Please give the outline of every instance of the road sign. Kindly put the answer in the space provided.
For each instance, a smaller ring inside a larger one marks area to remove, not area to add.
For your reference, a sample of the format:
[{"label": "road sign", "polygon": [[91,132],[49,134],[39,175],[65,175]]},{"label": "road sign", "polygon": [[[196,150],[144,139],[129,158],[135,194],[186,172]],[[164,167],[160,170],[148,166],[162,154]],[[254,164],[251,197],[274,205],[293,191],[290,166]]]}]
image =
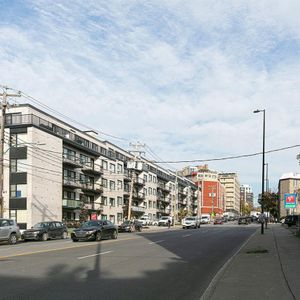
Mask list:
[{"label": "road sign", "polygon": [[296,202],[297,194],[284,194],[284,207],[287,208],[296,208]]}]

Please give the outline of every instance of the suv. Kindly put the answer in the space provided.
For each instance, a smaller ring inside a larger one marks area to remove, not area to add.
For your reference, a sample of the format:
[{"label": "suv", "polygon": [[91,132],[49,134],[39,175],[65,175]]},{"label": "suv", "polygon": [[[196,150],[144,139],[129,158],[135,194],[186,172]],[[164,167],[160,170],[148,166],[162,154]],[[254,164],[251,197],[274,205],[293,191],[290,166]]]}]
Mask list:
[{"label": "suv", "polygon": [[182,227],[183,229],[188,228],[186,229],[191,228],[200,228],[200,219],[198,217],[194,216],[189,216],[191,217],[187,217],[182,220]]},{"label": "suv", "polygon": [[67,228],[65,224],[61,222],[57,221],[48,221],[44,222],[41,222],[36,224],[30,229],[24,231],[23,233],[23,237],[24,241],[31,240],[37,240],[46,241],[49,239],[66,239],[68,234]]},{"label": "suv", "polygon": [[289,215],[285,217],[284,225],[285,224],[289,226],[287,227],[291,227],[293,225],[297,225],[298,219],[299,219],[299,215]]},{"label": "suv", "polygon": [[146,215],[142,216],[137,220],[137,221],[143,225],[144,226],[150,225],[151,221],[149,217]]},{"label": "suv", "polygon": [[159,219],[158,224],[158,226],[168,226],[168,222],[170,219],[171,223],[170,225],[173,225],[173,222],[172,217],[168,216],[163,216]]},{"label": "suv", "polygon": [[0,241],[8,241],[9,244],[16,244],[18,240],[21,236],[20,230],[15,220],[1,218],[0,221]]}]

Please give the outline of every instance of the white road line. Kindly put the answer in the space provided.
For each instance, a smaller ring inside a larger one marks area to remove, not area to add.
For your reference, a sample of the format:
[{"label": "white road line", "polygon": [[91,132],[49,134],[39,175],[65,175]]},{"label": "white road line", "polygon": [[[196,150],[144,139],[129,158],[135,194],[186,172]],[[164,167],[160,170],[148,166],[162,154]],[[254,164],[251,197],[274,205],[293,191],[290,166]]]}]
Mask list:
[{"label": "white road line", "polygon": [[189,234],[181,236],[184,238],[187,237],[192,236],[192,234]]},{"label": "white road line", "polygon": [[77,257],[77,259],[80,259],[78,260],[83,259],[93,257],[100,255],[107,254],[115,251],[105,251],[107,252],[103,252],[90,255],[81,257]]},{"label": "white road line", "polygon": [[160,241],[151,242],[147,243],[150,245],[160,243],[165,241],[163,240],[158,240]]}]

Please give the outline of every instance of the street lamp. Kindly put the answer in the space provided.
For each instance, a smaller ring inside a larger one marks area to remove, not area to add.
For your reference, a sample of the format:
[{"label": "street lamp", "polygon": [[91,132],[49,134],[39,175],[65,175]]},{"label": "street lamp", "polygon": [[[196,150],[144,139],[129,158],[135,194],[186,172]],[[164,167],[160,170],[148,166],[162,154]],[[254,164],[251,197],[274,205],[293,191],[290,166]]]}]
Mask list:
[{"label": "street lamp", "polygon": [[[263,201],[264,191],[265,173],[265,109],[261,110],[257,109],[258,110],[253,111],[253,113],[258,113],[263,112],[263,144],[262,161],[262,184],[261,201],[261,210],[262,216],[264,213]],[[264,222],[262,222],[261,225],[261,234],[264,234]]]}]

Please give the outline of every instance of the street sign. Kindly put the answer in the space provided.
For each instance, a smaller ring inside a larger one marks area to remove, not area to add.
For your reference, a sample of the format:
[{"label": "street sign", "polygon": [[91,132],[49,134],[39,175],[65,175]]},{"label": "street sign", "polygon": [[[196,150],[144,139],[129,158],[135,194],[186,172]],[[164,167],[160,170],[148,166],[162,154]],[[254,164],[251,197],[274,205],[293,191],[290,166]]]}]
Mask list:
[{"label": "street sign", "polygon": [[284,207],[287,208],[296,208],[296,202],[297,194],[284,194]]}]

